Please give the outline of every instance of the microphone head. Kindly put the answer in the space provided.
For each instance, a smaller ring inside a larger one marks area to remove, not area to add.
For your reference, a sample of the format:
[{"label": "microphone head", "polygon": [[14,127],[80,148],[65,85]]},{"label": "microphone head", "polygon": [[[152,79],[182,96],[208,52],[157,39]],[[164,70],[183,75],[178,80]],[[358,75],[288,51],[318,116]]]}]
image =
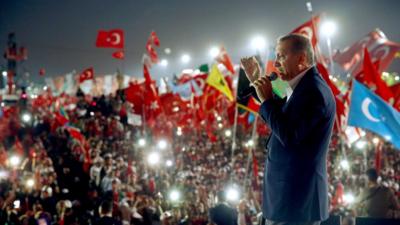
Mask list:
[{"label": "microphone head", "polygon": [[272,81],[276,80],[278,77],[278,76],[276,72],[272,72],[268,77],[269,80]]}]

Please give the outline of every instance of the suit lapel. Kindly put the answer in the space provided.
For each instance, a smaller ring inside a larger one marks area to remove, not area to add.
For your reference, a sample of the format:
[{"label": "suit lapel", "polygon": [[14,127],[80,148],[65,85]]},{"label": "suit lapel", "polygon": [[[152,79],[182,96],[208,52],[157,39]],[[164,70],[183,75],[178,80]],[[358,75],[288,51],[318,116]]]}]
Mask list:
[{"label": "suit lapel", "polygon": [[284,105],[282,109],[284,111],[286,111],[287,107],[289,106],[293,99],[295,99],[298,94],[302,92],[302,89],[304,89],[312,78],[312,76],[313,76],[318,73],[316,67],[314,66],[308,70],[304,76],[299,82],[295,89],[294,89],[292,94],[289,99]]}]

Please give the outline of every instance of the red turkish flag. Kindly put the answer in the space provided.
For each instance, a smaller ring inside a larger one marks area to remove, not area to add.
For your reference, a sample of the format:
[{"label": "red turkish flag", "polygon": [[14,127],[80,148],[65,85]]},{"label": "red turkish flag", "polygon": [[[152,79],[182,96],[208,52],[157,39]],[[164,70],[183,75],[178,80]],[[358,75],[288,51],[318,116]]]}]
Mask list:
[{"label": "red turkish flag", "polygon": [[301,34],[307,36],[310,40],[314,49],[315,49],[318,43],[318,36],[317,38],[318,32],[318,28],[320,21],[320,15],[319,15],[312,17],[312,19],[306,22],[295,29],[290,33],[296,33]]},{"label": "red turkish flag", "polygon": [[166,115],[172,115],[179,112],[186,111],[187,109],[187,103],[186,103],[180,98],[179,94],[167,93],[164,94],[160,96],[160,101],[162,105],[163,110]]},{"label": "red turkish flag", "polygon": [[395,109],[398,109],[396,110],[400,111],[400,83],[398,83],[390,87],[391,90],[395,98],[395,103],[393,104]]},{"label": "red turkish flag", "polygon": [[160,99],[156,88],[155,83],[152,79],[148,69],[146,65],[144,65],[144,71],[143,69],[145,81],[144,97],[145,95],[144,102],[146,118],[146,119],[150,126],[154,125],[155,121],[155,120],[158,116],[162,112]]},{"label": "red turkish flag", "polygon": [[154,31],[152,31],[146,43],[146,49],[149,56],[151,60],[151,63],[158,63],[158,55],[154,47],[153,46],[159,47],[160,46],[160,42],[158,37]]},{"label": "red turkish flag", "polygon": [[113,53],[112,56],[113,58],[118,59],[124,59],[125,57],[124,51],[117,51]]},{"label": "red turkish flag", "polygon": [[374,64],[378,60],[380,60],[380,71],[386,70],[392,61],[396,54],[400,49],[400,44],[389,41],[385,35],[380,29],[376,29],[355,43],[351,46],[341,51],[336,52],[333,56],[333,60],[341,66],[345,70],[351,74],[355,76],[361,72],[363,68],[363,54],[364,48],[367,48],[371,56],[371,60]]},{"label": "red turkish flag", "polygon": [[393,94],[390,89],[385,82],[381,79],[381,75],[371,61],[371,59],[368,51],[365,47],[364,52],[363,73],[359,76],[355,78],[366,85],[384,100],[391,104],[395,103],[394,102],[394,98]]},{"label": "red turkish flag", "polygon": [[251,97],[248,102],[247,107],[251,110],[256,113],[258,112],[260,107],[260,103],[253,97]]},{"label": "red turkish flag", "polygon": [[219,54],[216,58],[216,61],[223,64],[226,68],[229,71],[233,74],[235,73],[234,68],[234,67],[231,60],[224,47],[221,47]]},{"label": "red turkish flag", "polygon": [[79,82],[81,83],[85,81],[85,80],[89,80],[94,78],[94,71],[93,67],[92,67],[85,69],[79,76]]},{"label": "red turkish flag", "polygon": [[69,133],[71,137],[83,144],[85,140],[84,136],[83,135],[79,129],[74,127],[68,126],[67,125],[66,129]]},{"label": "red turkish flag", "polygon": [[320,73],[325,81],[331,89],[335,97],[336,96],[340,94],[340,93],[339,89],[336,86],[329,78],[329,73],[325,66],[319,63],[317,63],[317,68]]},{"label": "red turkish flag", "polygon": [[346,97],[342,96],[340,91],[334,83],[329,79],[329,75],[328,71],[323,64],[319,63],[317,63],[317,68],[323,78],[326,82],[330,88],[334,96],[336,104],[336,116],[334,128],[337,131],[344,131],[345,125],[346,125],[347,115]]},{"label": "red turkish flag", "polygon": [[151,63],[157,63],[158,61],[158,55],[155,49],[153,48],[151,39],[149,39],[146,44],[146,48],[147,52],[150,57],[151,61]]},{"label": "red turkish flag", "polygon": [[124,48],[124,31],[121,29],[116,29],[108,31],[103,30],[99,30],[96,42],[96,47],[103,48]]},{"label": "red turkish flag", "polygon": [[158,37],[155,32],[156,31],[152,31],[151,34],[151,39],[154,45],[158,47],[160,46],[160,41]]},{"label": "red turkish flag", "polygon": [[130,83],[128,88],[126,88],[124,92],[125,92],[126,100],[131,103],[133,104],[133,110],[135,114],[140,114],[141,116],[143,112],[144,96],[144,83]]}]

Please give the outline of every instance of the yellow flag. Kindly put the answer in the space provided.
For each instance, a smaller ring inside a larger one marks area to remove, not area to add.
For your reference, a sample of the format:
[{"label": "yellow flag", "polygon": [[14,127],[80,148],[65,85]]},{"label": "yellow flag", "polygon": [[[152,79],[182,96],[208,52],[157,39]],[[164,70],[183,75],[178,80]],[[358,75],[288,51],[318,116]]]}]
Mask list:
[{"label": "yellow flag", "polygon": [[232,93],[224,77],[218,69],[217,65],[215,64],[214,64],[208,77],[207,78],[206,83],[215,88],[228,97],[229,100],[232,101],[234,100]]}]

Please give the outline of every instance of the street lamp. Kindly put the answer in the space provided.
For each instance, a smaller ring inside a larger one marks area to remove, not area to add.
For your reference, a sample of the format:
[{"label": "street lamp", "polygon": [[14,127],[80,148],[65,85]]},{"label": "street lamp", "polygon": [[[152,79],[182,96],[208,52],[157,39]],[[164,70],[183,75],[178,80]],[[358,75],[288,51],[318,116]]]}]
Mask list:
[{"label": "street lamp", "polygon": [[255,36],[251,41],[251,47],[257,51],[257,53],[258,53],[265,49],[266,45],[266,41],[264,37],[260,36]]},{"label": "street lamp", "polygon": [[321,33],[326,37],[328,50],[330,61],[330,70],[331,74],[334,74],[333,61],[332,51],[331,40],[332,36],[336,33],[337,27],[336,23],[332,21],[327,21],[323,23],[321,27]]},{"label": "street lamp", "polygon": [[209,53],[210,55],[213,59],[218,56],[218,55],[220,51],[218,48],[219,47],[215,47],[215,46],[211,48]]},{"label": "street lamp", "polygon": [[168,60],[164,59],[163,58],[160,62],[160,65],[164,67],[168,66]]},{"label": "street lamp", "polygon": [[190,55],[186,54],[184,54],[183,56],[182,54],[181,60],[182,62],[186,64],[186,63],[190,62],[191,58]]}]

